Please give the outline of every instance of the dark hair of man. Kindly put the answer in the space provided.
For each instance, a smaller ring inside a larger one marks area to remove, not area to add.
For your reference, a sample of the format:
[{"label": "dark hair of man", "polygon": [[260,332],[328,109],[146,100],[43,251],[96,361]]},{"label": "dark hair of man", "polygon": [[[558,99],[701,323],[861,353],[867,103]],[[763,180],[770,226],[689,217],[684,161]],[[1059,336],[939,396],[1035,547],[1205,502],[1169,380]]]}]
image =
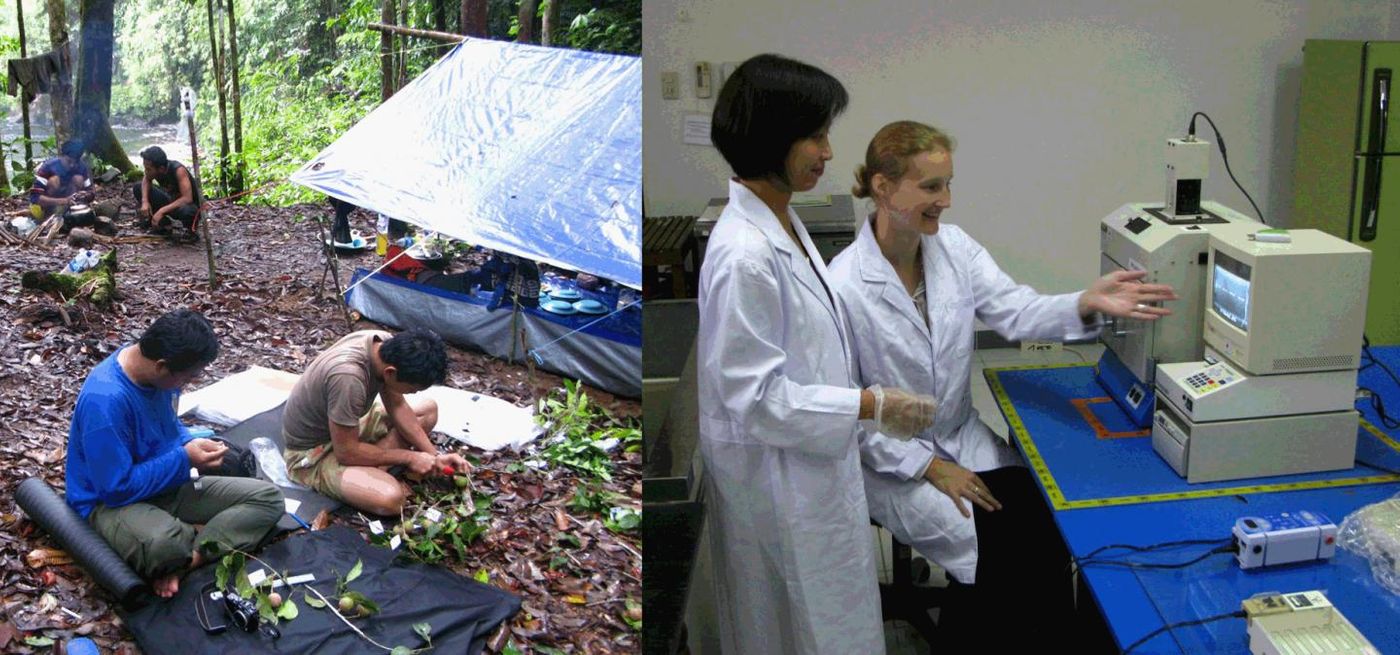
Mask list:
[{"label": "dark hair of man", "polygon": [[762,54],[745,61],[731,74],[718,94],[712,118],[711,140],[740,179],[775,179],[787,183],[786,158],[793,144],[818,133],[846,108],[849,95],[838,80],[814,66],[773,54]]},{"label": "dark hair of man", "polygon": [[158,168],[163,168],[167,166],[169,161],[167,156],[163,149],[157,146],[149,146],[139,152],[143,160]]},{"label": "dark hair of man", "polygon": [[69,157],[75,159],[81,159],[84,153],[85,148],[83,143],[78,140],[68,140],[61,145],[59,151],[60,155]]},{"label": "dark hair of man", "polygon": [[423,329],[411,329],[400,333],[382,343],[378,354],[384,361],[397,369],[397,377],[399,381],[420,386],[429,386],[441,383],[446,377],[447,356],[443,341],[434,331]]},{"label": "dark hair of man", "polygon": [[218,340],[210,323],[202,314],[185,308],[181,308],[162,315],[143,333],[139,341],[141,355],[150,360],[164,360],[166,367],[173,372],[178,373],[207,365],[217,357],[219,349]]}]

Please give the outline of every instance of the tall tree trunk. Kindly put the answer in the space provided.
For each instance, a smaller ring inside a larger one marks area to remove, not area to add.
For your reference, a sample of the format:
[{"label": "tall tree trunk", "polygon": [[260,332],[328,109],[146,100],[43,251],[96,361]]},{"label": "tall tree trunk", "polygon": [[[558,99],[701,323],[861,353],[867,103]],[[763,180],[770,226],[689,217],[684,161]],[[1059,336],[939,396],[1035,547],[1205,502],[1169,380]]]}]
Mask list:
[{"label": "tall tree trunk", "polygon": [[206,0],[211,50],[211,57],[215,75],[215,82],[217,93],[220,128],[220,151],[219,172],[220,190],[222,195],[227,195],[228,186],[227,163],[229,152],[229,143],[227,127],[225,85],[223,73],[222,50],[219,45],[217,25],[214,16],[214,0]]},{"label": "tall tree trunk", "polygon": [[[381,33],[380,51],[381,61],[381,101],[387,101],[394,92],[394,60],[393,35],[386,31]],[[381,22],[387,25],[393,25],[395,16],[394,0],[383,0],[381,11]]]},{"label": "tall tree trunk", "polygon": [[112,130],[109,121],[114,39],[114,0],[80,0],[80,42],[75,133],[87,144],[89,152],[117,168],[124,174],[131,174],[136,170]]},{"label": "tall tree trunk", "polygon": [[235,8],[236,0],[227,0],[228,30],[228,41],[232,87],[231,101],[233,114],[234,148],[235,165],[232,177],[232,194],[240,193],[244,190],[245,182],[245,164],[243,158],[243,145],[241,127],[241,99],[239,73],[240,63],[237,46]]},{"label": "tall tree trunk", "polygon": [[517,17],[518,23],[517,42],[522,43],[534,43],[534,22],[538,6],[538,0],[520,0],[519,8]]},{"label": "tall tree trunk", "polygon": [[487,0],[461,0],[460,11],[461,17],[460,22],[461,34],[471,37],[484,38],[488,36],[488,5]]},{"label": "tall tree trunk", "polygon": [[[448,32],[447,17],[447,0],[433,0],[432,5],[434,29],[439,32]],[[451,44],[443,44],[438,47],[436,51],[439,57],[445,54],[452,46]]]},{"label": "tall tree trunk", "polygon": [[546,46],[559,45],[559,25],[560,13],[559,0],[542,0],[546,3],[545,8],[545,12],[542,24],[542,31],[541,44]]},{"label": "tall tree trunk", "polygon": [[[30,103],[29,89],[22,89],[19,96],[21,106],[22,124],[26,162],[26,170],[32,170],[34,166],[33,161],[31,128],[29,115]],[[16,4],[20,52],[21,58],[27,58],[27,47],[23,11],[23,0],[17,0]]]},{"label": "tall tree trunk", "polygon": [[[407,62],[410,55],[409,39],[401,36],[398,40],[399,45],[397,61],[397,75],[396,89],[403,88],[407,81]],[[399,7],[400,11],[400,26],[405,27],[411,27],[410,14],[410,6],[413,0],[403,0]]]},{"label": "tall tree trunk", "polygon": [[73,134],[73,113],[72,62],[67,25],[66,2],[62,0],[47,0],[46,5],[49,21],[49,30],[50,42],[55,49],[61,49],[61,57],[68,61],[67,71],[60,75],[53,87],[50,96],[55,135],[59,144],[72,138]]}]

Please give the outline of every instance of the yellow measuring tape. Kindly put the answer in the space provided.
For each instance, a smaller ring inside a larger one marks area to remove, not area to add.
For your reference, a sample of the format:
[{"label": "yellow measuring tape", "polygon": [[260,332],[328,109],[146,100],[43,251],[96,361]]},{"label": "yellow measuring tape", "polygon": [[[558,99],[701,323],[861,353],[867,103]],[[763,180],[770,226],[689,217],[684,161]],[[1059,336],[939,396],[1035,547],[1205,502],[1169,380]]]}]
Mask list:
[{"label": "yellow measuring tape", "polygon": [[[1033,364],[985,369],[984,374],[1010,429],[1017,440],[1032,470],[1040,480],[1055,510],[1066,510],[1252,494],[1331,488],[1394,482],[1400,481],[1400,475],[1382,474],[1332,479],[1240,486],[1161,493],[1072,500],[1066,498],[1035,445],[999,378],[1000,373],[1008,371],[1035,370],[1094,366],[1087,363],[1069,363],[1065,364]],[[1400,444],[1362,417],[1360,426],[1395,451],[1400,452]]]}]

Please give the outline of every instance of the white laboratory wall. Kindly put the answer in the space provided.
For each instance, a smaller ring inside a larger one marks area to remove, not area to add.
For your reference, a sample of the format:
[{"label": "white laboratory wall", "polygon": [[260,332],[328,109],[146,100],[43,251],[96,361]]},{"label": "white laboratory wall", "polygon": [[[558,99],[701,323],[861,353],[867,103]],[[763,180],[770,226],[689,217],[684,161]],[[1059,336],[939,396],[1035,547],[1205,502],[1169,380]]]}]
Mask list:
[{"label": "white laboratory wall", "polygon": [[[681,143],[684,116],[711,113],[714,98],[697,98],[691,81],[695,61],[710,61],[717,79],[721,64],[772,51],[818,65],[843,81],[853,101],[831,131],[835,155],[817,192],[847,193],[871,135],[883,124],[898,119],[918,119],[948,129],[957,140],[953,208],[944,216],[980,240],[1012,276],[1047,293],[1080,289],[1098,273],[1098,220],[1125,202],[1160,200],[1164,194],[1163,155],[1165,139],[1183,135],[1192,111],[1208,112],[1225,136],[1234,172],[1271,222],[1287,226],[1303,41],[1309,38],[1400,39],[1400,5],[1392,1],[1099,0],[1007,1],[647,0],[644,6],[644,194],[647,215],[698,214],[709,198],[724,195],[729,170],[715,148]],[[1252,214],[1215,151],[1203,197]],[[663,70],[681,73],[681,99],[663,101],[659,84]],[[1204,121],[1198,121],[1198,135],[1215,140]]]}]

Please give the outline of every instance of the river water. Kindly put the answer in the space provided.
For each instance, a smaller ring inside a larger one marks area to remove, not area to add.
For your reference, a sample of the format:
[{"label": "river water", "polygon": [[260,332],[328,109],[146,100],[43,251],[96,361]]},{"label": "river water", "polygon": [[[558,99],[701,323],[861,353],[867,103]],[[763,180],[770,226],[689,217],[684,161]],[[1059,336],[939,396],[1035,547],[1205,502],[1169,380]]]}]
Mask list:
[{"label": "river water", "polygon": [[[139,151],[149,145],[160,145],[166,152],[168,157],[190,164],[190,148],[187,140],[181,143],[179,131],[175,123],[144,126],[124,123],[120,117],[113,117],[113,131],[134,164],[140,165]],[[0,118],[0,140],[6,143],[4,153],[6,160],[24,165],[23,129],[17,104],[7,117]],[[41,96],[31,108],[31,137],[34,141],[33,156],[35,166],[56,154],[37,143],[52,136],[52,126],[46,119],[41,125],[37,120],[36,113],[42,112],[42,118],[47,119],[49,110],[46,96]],[[7,164],[7,172],[13,175],[14,167]]]}]

